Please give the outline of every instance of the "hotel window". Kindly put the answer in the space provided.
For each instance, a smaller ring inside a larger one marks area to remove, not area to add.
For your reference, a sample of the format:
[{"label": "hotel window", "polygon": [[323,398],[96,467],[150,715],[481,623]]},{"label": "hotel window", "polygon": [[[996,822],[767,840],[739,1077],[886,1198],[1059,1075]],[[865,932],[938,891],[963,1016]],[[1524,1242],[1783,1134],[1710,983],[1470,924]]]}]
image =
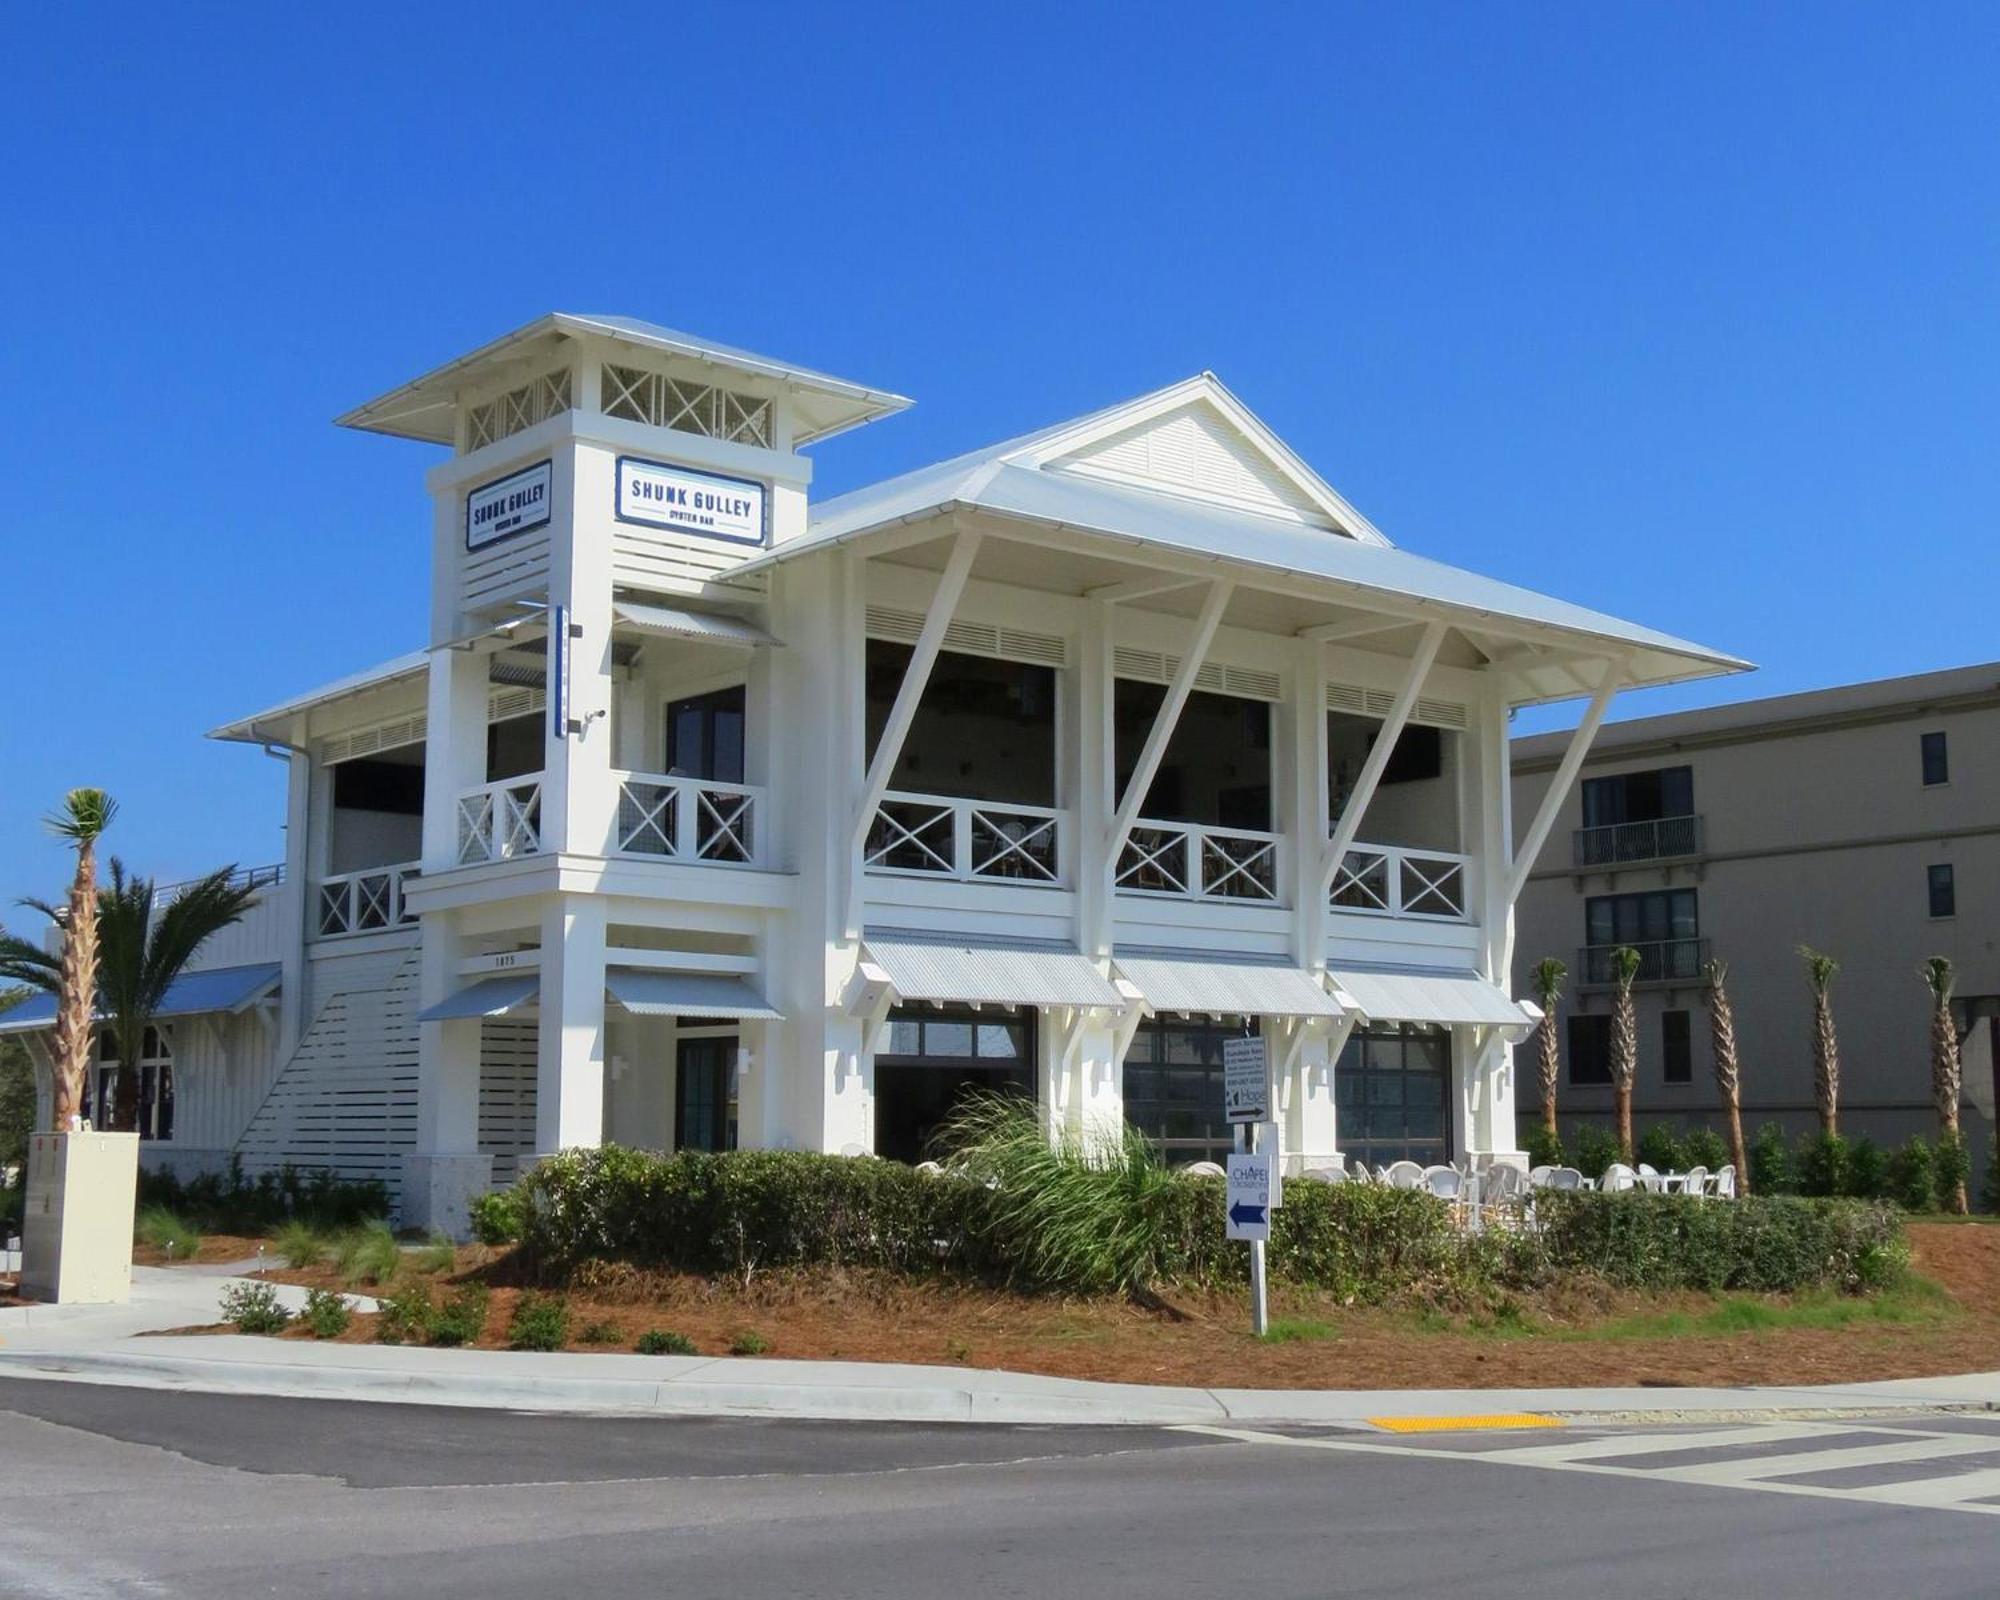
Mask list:
[{"label": "hotel window", "polygon": [[1948,863],[1931,865],[1927,869],[1929,916],[1935,920],[1955,917],[1955,878],[1953,865]]},{"label": "hotel window", "polygon": [[1686,1085],[1692,1083],[1692,1039],[1691,1014],[1686,1010],[1667,1010],[1661,1015],[1662,1074],[1663,1082],[1670,1085]]},{"label": "hotel window", "polygon": [[1922,778],[1923,786],[1940,786],[1949,782],[1949,763],[1947,734],[1941,730],[1922,733],[1920,741]]},{"label": "hotel window", "polygon": [[1689,888],[1592,897],[1585,901],[1587,954],[1582,981],[1602,984],[1613,980],[1611,951],[1618,946],[1635,946],[1641,955],[1640,982],[1693,980],[1699,976],[1700,957],[1698,897],[1695,889]]},{"label": "hotel window", "polygon": [[1578,1014],[1570,1015],[1567,1027],[1568,1059],[1568,1083],[1579,1087],[1611,1085],[1612,1080],[1610,1061],[1611,1019],[1608,1014]]},{"label": "hotel window", "polygon": [[1334,1072],[1339,1142],[1343,1152],[1376,1167],[1401,1159],[1438,1164],[1451,1158],[1450,1133],[1447,1112],[1451,1038],[1443,1029],[1417,1024],[1383,1024],[1355,1030],[1342,1050]]},{"label": "hotel window", "polygon": [[1687,816],[1693,814],[1692,767],[1684,765],[1588,779],[1582,784],[1583,826],[1593,828]]}]

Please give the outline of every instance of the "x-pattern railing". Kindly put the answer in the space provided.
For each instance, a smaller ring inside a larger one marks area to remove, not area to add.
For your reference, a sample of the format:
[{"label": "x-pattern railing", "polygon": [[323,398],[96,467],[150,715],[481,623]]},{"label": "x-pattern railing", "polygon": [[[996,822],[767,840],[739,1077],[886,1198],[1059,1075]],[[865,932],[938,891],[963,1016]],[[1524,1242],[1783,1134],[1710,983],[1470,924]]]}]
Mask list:
[{"label": "x-pattern railing", "polygon": [[506,859],[540,850],[541,778],[537,775],[529,778],[504,780],[462,794],[458,803],[458,862],[467,864]]},{"label": "x-pattern railing", "polygon": [[331,876],[319,881],[315,925],[317,937],[335,937],[354,933],[382,930],[417,920],[403,902],[404,883],[418,874],[418,863],[411,862]]},{"label": "x-pattern railing", "polygon": [[1442,852],[1363,844],[1351,849],[1337,868],[1331,888],[1330,903],[1337,910],[1379,915],[1464,919],[1466,912],[1465,884],[1469,857]]},{"label": "x-pattern railing", "polygon": [[699,811],[697,830],[697,852],[702,859],[749,864],[754,858],[753,822],[755,797],[749,793],[721,791],[699,788],[694,791]]},{"label": "x-pattern railing", "polygon": [[621,773],[614,852],[681,860],[756,865],[756,818],[762,791],[746,786],[671,775]]},{"label": "x-pattern railing", "polygon": [[1273,834],[1142,820],[1131,829],[1119,858],[1115,879],[1118,888],[1132,892],[1204,899],[1248,899],[1276,903],[1279,899],[1279,838]]},{"label": "x-pattern railing", "polygon": [[1061,813],[1052,808],[891,792],[880,805],[864,845],[864,864],[871,871],[953,878],[963,881],[1002,881],[1053,885],[1062,882]]}]

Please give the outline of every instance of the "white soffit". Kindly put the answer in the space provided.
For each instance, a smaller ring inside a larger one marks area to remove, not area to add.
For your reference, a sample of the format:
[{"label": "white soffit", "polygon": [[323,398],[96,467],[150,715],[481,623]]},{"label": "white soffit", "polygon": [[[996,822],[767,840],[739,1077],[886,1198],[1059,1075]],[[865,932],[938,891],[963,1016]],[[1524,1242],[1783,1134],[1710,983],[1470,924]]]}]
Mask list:
[{"label": "white soffit", "polygon": [[612,968],[606,972],[606,988],[610,998],[632,1015],[780,1021],[782,1017],[747,980],[735,976]]},{"label": "white soffit", "polygon": [[773,646],[782,643],[762,628],[734,617],[624,601],[614,603],[614,614],[618,620],[643,633],[659,636],[728,644],[742,647]]},{"label": "white soffit", "polygon": [[419,1023],[500,1016],[520,1010],[536,1002],[539,994],[539,975],[531,972],[506,974],[482,979],[465,987],[418,1014]]},{"label": "white soffit", "polygon": [[1498,987],[1473,973],[1440,973],[1343,967],[1327,973],[1335,994],[1348,1009],[1358,1011],[1374,1022],[1414,1022],[1444,1025],[1489,1025],[1531,1028],[1540,1014],[1503,994]]},{"label": "white soffit", "polygon": [[869,935],[864,940],[862,960],[882,970],[899,1000],[1007,1006],[1077,1005],[1123,1009],[1127,1002],[1114,985],[1082,954],[1068,945],[1005,941],[976,943]]},{"label": "white soffit", "polygon": [[1309,974],[1291,964],[1217,959],[1166,952],[1116,953],[1113,961],[1120,975],[1137,988],[1156,1013],[1184,1014],[1339,1018],[1343,1010]]}]

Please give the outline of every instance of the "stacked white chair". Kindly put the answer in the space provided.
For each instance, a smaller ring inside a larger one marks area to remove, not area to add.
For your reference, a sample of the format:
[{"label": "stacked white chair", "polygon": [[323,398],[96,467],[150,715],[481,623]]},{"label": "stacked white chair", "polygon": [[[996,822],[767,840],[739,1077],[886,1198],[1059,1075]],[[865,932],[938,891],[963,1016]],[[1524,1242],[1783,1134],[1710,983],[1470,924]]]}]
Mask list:
[{"label": "stacked white chair", "polygon": [[1425,1171],[1418,1163],[1408,1160],[1401,1160],[1390,1164],[1381,1174],[1381,1180],[1393,1188],[1416,1189],[1425,1186]]},{"label": "stacked white chair", "polygon": [[1737,1170],[1733,1164],[1725,1164],[1716,1171],[1711,1180],[1710,1191],[1716,1198],[1732,1200],[1737,1197]]},{"label": "stacked white chair", "polygon": [[1628,1191],[1638,1186],[1638,1175],[1633,1168],[1622,1163],[1613,1163],[1606,1167],[1598,1182],[1599,1191],[1610,1193]]}]

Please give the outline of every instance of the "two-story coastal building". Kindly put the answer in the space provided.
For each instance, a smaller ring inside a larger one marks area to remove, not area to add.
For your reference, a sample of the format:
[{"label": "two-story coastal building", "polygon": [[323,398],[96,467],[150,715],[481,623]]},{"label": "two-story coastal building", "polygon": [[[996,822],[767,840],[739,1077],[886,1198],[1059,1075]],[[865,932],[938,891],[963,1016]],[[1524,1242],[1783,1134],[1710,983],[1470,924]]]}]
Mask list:
[{"label": "two-story coastal building", "polygon": [[[1511,1049],[1537,1015],[1510,997],[1512,908],[1595,728],[1618,689],[1738,669],[1730,656],[1398,550],[1209,374],[857,492],[814,503],[806,447],[904,408],[898,396],[628,319],[550,315],[352,411],[343,425],[434,443],[431,617],[423,649],[216,730],[289,761],[288,859],[263,913],[272,948],[210,983],[235,1007],[172,1027],[175,1163],[327,1166],[388,1181],[407,1224],[461,1227],[468,1201],[542,1152],[591,1145],[801,1148],[913,1160],[967,1088],[1018,1089],[1064,1129],[1138,1125],[1180,1160],[1223,1151],[1220,1041],[1250,1028],[1269,1039],[1278,1135],[1287,1167],[1351,1158],[1517,1160]],[[1591,703],[1547,800],[1521,830],[1509,813],[1508,716],[1515,706],[1578,696]]]}]

